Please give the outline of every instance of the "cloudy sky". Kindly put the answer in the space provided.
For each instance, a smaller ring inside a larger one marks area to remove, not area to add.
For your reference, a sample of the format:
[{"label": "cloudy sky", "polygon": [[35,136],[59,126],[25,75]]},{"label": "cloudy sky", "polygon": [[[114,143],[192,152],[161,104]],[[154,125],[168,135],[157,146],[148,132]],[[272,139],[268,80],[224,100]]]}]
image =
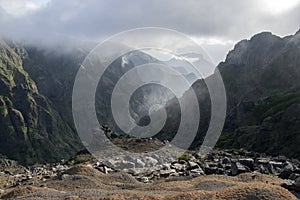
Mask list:
[{"label": "cloudy sky", "polygon": [[101,41],[111,35],[129,29],[141,27],[159,27],[170,28],[184,33],[194,38],[209,54],[215,63],[224,59],[228,51],[233,47],[236,42],[246,38],[250,38],[253,34],[265,31],[270,31],[278,35],[283,36],[293,34],[300,28],[300,0],[187,0],[126,0],[84,0],[0,0],[0,37],[9,37],[16,40],[21,40],[39,44],[43,43],[48,44],[53,44],[63,42],[57,38],[70,38],[79,40],[96,41]]}]

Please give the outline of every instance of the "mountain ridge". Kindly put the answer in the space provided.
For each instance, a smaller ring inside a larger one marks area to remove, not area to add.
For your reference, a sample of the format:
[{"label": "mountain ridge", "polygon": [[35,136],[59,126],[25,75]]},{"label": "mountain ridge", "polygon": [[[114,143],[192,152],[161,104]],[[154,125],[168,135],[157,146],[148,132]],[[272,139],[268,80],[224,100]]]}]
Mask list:
[{"label": "mountain ridge", "polygon": [[[223,78],[228,98],[228,110],[224,129],[218,143],[218,147],[229,148],[244,148],[260,152],[265,152],[275,155],[283,154],[293,157],[300,158],[300,151],[295,138],[299,138],[298,130],[300,130],[298,119],[299,112],[299,96],[297,92],[300,88],[300,40],[299,31],[294,35],[281,38],[269,32],[256,34],[248,40],[243,40],[237,43],[234,48],[227,55],[225,61],[219,64],[218,68]],[[72,88],[78,68],[87,54],[85,50],[75,51],[67,55],[63,54],[47,53],[38,48],[12,44],[4,46],[1,42],[1,49],[8,50],[11,55],[5,58],[1,57],[2,64],[1,69],[2,80],[1,95],[5,94],[14,104],[16,100],[9,96],[16,83],[24,83],[30,93],[36,94],[33,100],[40,99],[41,104],[53,113],[50,121],[54,119],[63,124],[65,131],[59,131],[57,125],[53,124],[47,129],[53,129],[57,140],[66,133],[72,138],[69,142],[66,138],[54,145],[52,149],[58,144],[58,149],[62,148],[60,144],[68,149],[74,143],[74,148],[70,148],[69,152],[74,152],[82,147],[76,133],[72,119],[71,100]],[[195,82],[192,87],[196,92],[201,109],[201,115],[200,128],[191,148],[196,148],[200,145],[209,124],[210,114],[210,98],[204,80],[202,79]],[[164,138],[172,138],[172,133],[176,132],[176,126],[169,122],[159,137]],[[172,110],[173,103],[169,102],[167,106],[172,117],[171,122],[177,122],[179,109]],[[2,119],[0,128],[8,135],[1,135],[5,138],[10,138],[10,131],[7,131],[8,124]],[[59,156],[54,154],[47,160],[41,156],[35,161],[53,161],[70,155]],[[3,116],[7,111],[7,98],[1,97],[1,112]],[[14,159],[26,161],[20,156],[15,156],[3,150],[3,146],[0,152]],[[19,111],[24,114],[41,112],[46,115],[48,113],[40,110],[36,107],[38,111],[28,110]],[[19,73],[13,73],[3,70],[6,65],[10,67],[10,63],[15,64],[11,67]],[[36,146],[34,152],[24,154],[30,158],[34,157],[35,153],[40,147]],[[17,92],[25,99],[28,92],[24,92],[20,84],[21,90]],[[141,62],[149,61],[149,57],[144,57]],[[22,118],[18,111],[13,115]],[[106,115],[100,111],[100,119]],[[26,144],[25,140],[20,140],[21,144]],[[122,64],[120,60],[114,64]],[[138,100],[133,103],[143,103]],[[46,127],[46,121],[41,127]],[[13,152],[18,154],[18,148]],[[40,119],[38,115],[33,119]],[[17,133],[24,133],[20,129]],[[215,78],[212,74],[209,78]],[[15,127],[23,127],[22,124]],[[23,121],[19,119],[17,123]]]}]

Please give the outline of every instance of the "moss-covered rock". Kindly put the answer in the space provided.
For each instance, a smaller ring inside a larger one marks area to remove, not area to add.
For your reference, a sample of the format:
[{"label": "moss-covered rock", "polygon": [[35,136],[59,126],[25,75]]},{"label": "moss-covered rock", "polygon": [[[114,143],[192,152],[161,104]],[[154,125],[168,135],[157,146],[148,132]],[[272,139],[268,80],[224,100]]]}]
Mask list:
[{"label": "moss-covered rock", "polygon": [[82,147],[79,139],[67,123],[63,121],[57,111],[53,109],[48,99],[40,94],[35,83],[23,68],[23,62],[21,57],[8,45],[2,41],[0,43],[0,130],[0,153],[8,157],[19,161],[24,164],[31,164],[37,162],[51,162],[72,156]]}]

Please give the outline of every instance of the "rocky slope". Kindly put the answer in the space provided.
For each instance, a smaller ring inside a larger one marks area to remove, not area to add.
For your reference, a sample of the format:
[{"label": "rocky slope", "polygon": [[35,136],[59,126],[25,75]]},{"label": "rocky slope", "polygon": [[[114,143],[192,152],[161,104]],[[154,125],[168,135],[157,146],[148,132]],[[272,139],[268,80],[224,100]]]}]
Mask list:
[{"label": "rocky slope", "polygon": [[35,83],[23,68],[23,56],[26,56],[26,50],[15,46],[10,46],[2,40],[0,46],[0,135],[0,153],[12,159],[18,160],[22,163],[27,164],[46,161],[50,162],[71,156],[82,147],[77,137],[71,129],[69,125],[63,121],[57,111],[52,108],[51,104],[47,98],[40,94]]},{"label": "rocky slope", "polygon": [[[299,161],[294,160],[290,160],[284,157],[272,157],[252,152],[227,150],[225,151],[215,151],[205,157],[200,157],[196,154],[190,153],[188,157],[169,163],[160,166],[161,170],[141,174],[133,172],[127,173],[111,169],[103,163],[93,159],[91,155],[82,153],[77,155],[75,158],[68,161],[63,161],[59,163],[26,167],[18,165],[15,161],[7,160],[2,160],[0,164],[0,199],[47,199],[297,199],[295,195],[299,195],[300,188],[299,167]],[[285,189],[289,189],[292,193]]]},{"label": "rocky slope", "polygon": [[[300,100],[300,34],[298,33],[292,36],[281,38],[270,33],[261,33],[254,36],[249,40],[243,40],[236,45],[233,50],[228,53],[226,60],[217,66],[223,78],[227,97],[227,111],[226,120],[222,135],[218,143],[218,147],[229,148],[244,148],[260,152],[265,152],[274,155],[285,155],[299,158],[300,154],[299,142],[300,114],[299,110]],[[201,142],[208,125],[210,113],[210,98],[206,87],[203,81],[200,80],[192,85],[198,96],[198,100],[204,107],[201,114],[204,119],[194,142],[194,147],[197,147]],[[207,79],[214,79],[213,75]]]},{"label": "rocky slope", "polygon": [[248,40],[241,41],[235,47],[227,56],[226,60],[218,66],[224,80],[228,99],[228,109],[226,123],[224,129],[223,140],[222,146],[227,147],[246,148],[275,155],[282,154],[293,157],[300,158],[300,151],[299,144],[300,134],[299,130],[300,126],[300,68],[300,33],[283,38],[280,38],[270,33],[261,33]]}]

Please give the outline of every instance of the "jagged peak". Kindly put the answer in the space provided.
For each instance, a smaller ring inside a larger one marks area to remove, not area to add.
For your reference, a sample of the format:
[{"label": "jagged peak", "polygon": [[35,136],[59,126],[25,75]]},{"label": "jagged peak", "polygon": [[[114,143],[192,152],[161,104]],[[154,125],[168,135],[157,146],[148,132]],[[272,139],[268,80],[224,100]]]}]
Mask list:
[{"label": "jagged peak", "polygon": [[[270,32],[263,32],[256,34],[253,36],[248,40],[245,39],[237,43],[232,50],[228,53],[226,57],[225,62],[229,64],[243,64],[247,63],[252,65],[261,64],[263,62],[267,62],[271,59],[273,59],[269,56],[270,55],[270,51],[274,46],[279,47],[275,50],[278,51],[282,45],[283,39],[280,37],[275,35]],[[259,51],[260,56],[256,55],[258,51]]]},{"label": "jagged peak", "polygon": [[268,42],[270,40],[274,40],[274,39],[276,40],[281,39],[279,36],[275,35],[270,32],[262,32],[257,34],[256,34],[252,37],[251,37],[250,41],[264,41]]},{"label": "jagged peak", "polygon": [[259,41],[264,41],[268,42],[270,38],[271,39],[281,39],[281,38],[275,35],[274,35],[270,32],[263,32],[256,34],[249,39],[251,40],[245,39],[244,39],[238,42],[234,47],[235,48],[228,53],[235,51],[236,50],[240,50],[246,48],[249,43],[251,43]]}]

